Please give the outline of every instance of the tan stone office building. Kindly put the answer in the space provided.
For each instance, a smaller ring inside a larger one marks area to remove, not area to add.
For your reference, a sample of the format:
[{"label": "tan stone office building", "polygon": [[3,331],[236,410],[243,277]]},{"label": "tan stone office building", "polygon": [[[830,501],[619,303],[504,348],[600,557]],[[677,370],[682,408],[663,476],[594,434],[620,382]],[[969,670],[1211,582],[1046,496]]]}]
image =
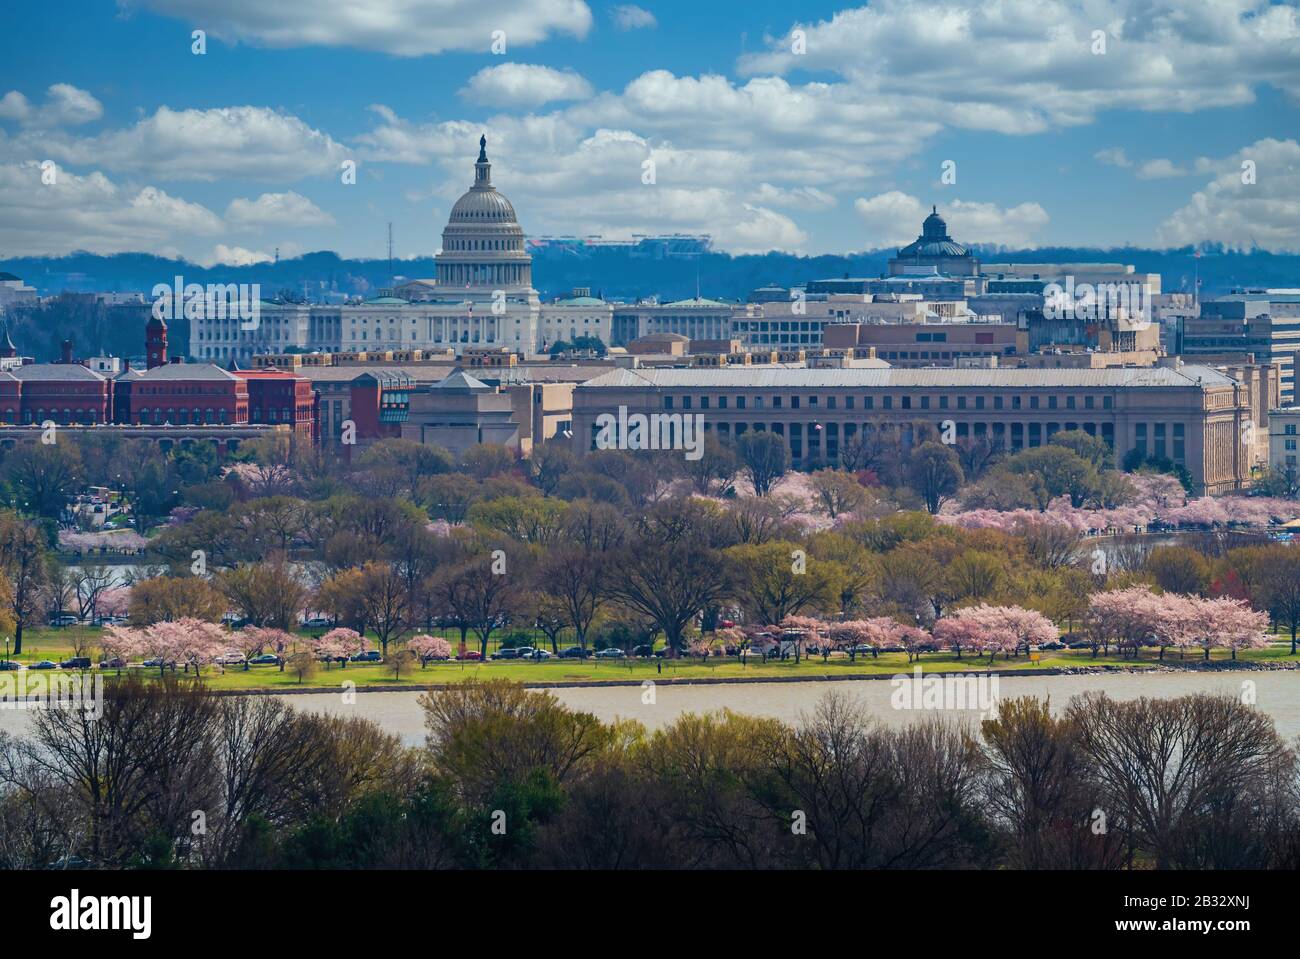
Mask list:
[{"label": "tan stone office building", "polygon": [[1240,441],[1254,408],[1248,387],[1206,366],[1168,366],[1144,368],[1070,369],[815,369],[762,368],[617,370],[579,385],[574,391],[573,436],[578,450],[594,449],[598,431],[596,419],[602,412],[702,414],[704,430],[725,439],[753,430],[770,430],[785,436],[797,467],[837,462],[840,444],[867,429],[896,428],[909,435],[914,423],[925,420],[940,428],[950,419],[958,436],[987,436],[1010,450],[1042,445],[1057,431],[1079,429],[1106,439],[1120,458],[1133,448],[1186,465],[1199,492],[1219,493],[1241,488],[1249,479],[1253,451]]}]

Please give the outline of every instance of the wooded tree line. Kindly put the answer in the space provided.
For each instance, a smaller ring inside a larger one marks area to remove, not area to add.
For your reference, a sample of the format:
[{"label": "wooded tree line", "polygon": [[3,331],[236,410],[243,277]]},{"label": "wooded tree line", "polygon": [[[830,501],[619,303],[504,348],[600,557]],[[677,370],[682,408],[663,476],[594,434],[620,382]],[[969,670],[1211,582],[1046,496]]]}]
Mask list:
[{"label": "wooded tree line", "polygon": [[499,681],[468,684],[424,698],[428,743],[410,749],[369,721],[302,714],[271,697],[215,697],[194,683],[134,679],[110,686],[100,719],[72,710],[40,711],[28,739],[0,738],[0,868],[38,868],[64,864],[117,868],[1065,868],[1294,868],[1300,864],[1297,758],[1267,717],[1231,698],[1206,695],[1117,702],[1095,693],[1075,698],[1056,716],[1037,699],[1004,700],[978,727],[926,717],[899,728],[881,726],[848,696],[830,695],[797,724],[730,713],[686,715],[652,733],[633,722],[606,723],[563,707],[551,695]]}]

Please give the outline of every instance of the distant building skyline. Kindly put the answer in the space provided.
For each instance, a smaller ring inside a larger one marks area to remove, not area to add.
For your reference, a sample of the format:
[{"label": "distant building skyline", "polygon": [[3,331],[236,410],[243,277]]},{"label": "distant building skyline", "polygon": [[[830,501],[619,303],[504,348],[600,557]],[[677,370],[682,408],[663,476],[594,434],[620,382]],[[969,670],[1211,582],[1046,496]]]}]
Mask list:
[{"label": "distant building skyline", "polygon": [[10,10],[0,43],[7,79],[0,91],[0,256],[136,251],[184,256],[197,263],[256,263],[326,248],[347,257],[384,257],[391,222],[398,256],[438,252],[438,231],[463,188],[464,150],[487,132],[497,169],[538,236],[709,234],[714,249],[737,253],[781,250],[812,254],[903,246],[933,205],[965,244],[1170,247],[1205,242],[1272,250],[1299,250],[1300,78],[1294,51],[1300,34],[1295,4],[1248,0],[1231,8],[1108,0],[1104,17],[1073,0],[1036,0],[1022,18],[1005,18],[975,0],[720,4],[662,0],[624,17],[578,0],[374,0],[358,10],[282,3],[254,15],[238,0],[211,0],[200,13],[181,0],[71,0],[57,19],[37,7]]}]

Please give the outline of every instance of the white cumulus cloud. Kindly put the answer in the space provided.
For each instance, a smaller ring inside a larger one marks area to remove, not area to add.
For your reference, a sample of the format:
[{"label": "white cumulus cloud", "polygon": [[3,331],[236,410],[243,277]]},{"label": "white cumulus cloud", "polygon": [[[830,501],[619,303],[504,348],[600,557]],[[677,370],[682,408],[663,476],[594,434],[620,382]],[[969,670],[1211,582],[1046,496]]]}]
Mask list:
[{"label": "white cumulus cloud", "polygon": [[103,253],[134,251],[175,253],[177,239],[217,234],[224,228],[220,217],[202,205],[181,199],[153,186],[125,190],[98,171],[83,176],[59,169],[52,184],[43,183],[41,165],[34,161],[0,166],[0,251],[10,255],[62,254],[75,250]]},{"label": "white cumulus cloud", "polygon": [[[820,70],[838,75],[876,98],[904,97],[921,102],[921,114],[958,127],[1024,134],[1086,123],[1106,108],[1186,111],[1251,104],[1258,85],[1271,84],[1300,100],[1300,73],[1294,65],[1300,30],[1296,6],[1260,0],[1189,4],[1180,0],[875,0],[869,5],[837,12],[827,21],[792,24],[784,35],[770,38],[767,51],[741,58],[741,72],[757,75]],[[1094,54],[1092,32],[1102,27],[1108,32],[1104,55]],[[804,53],[796,53],[792,38],[796,28],[805,34]]]},{"label": "white cumulus cloud", "polygon": [[229,205],[225,214],[226,223],[235,227],[305,227],[334,225],[334,219],[310,200],[294,191],[280,193],[264,193],[254,199],[236,198]]},{"label": "white cumulus cloud", "polygon": [[504,107],[531,108],[551,101],[578,100],[589,98],[593,92],[590,85],[581,75],[571,70],[557,70],[546,66],[518,63],[507,63],[483,69],[476,73],[459,92],[466,99],[479,104]]},{"label": "white cumulus cloud", "polygon": [[412,57],[449,51],[489,52],[495,30],[503,32],[507,47],[533,45],[560,33],[585,38],[593,20],[589,6],[581,0],[365,0],[314,0],[310,3],[270,2],[266,0],[119,0],[120,7],[149,9],[207,30],[210,36],[274,47],[349,47]]},{"label": "white cumulus cloud", "polygon": [[621,4],[611,8],[610,15],[617,28],[624,31],[647,28],[653,28],[657,26],[657,21],[652,12],[632,4]]},{"label": "white cumulus cloud", "polygon": [[1258,141],[1221,160],[1207,160],[1198,164],[1198,173],[1210,167],[1217,171],[1213,179],[1161,224],[1156,233],[1160,242],[1175,247],[1205,243],[1221,243],[1231,248],[1248,249],[1258,247],[1275,252],[1300,252],[1300,144],[1294,139],[1281,140],[1268,138]]},{"label": "white cumulus cloud", "polygon": [[273,256],[263,251],[250,250],[240,246],[230,246],[219,243],[214,246],[210,252],[195,259],[198,264],[205,267],[211,267],[216,265],[239,266],[244,266],[273,261]]},{"label": "white cumulus cloud", "polygon": [[[939,206],[938,210],[948,224],[949,234],[959,243],[999,245],[1014,247],[1030,247],[1036,245],[1036,236],[1050,223],[1048,213],[1038,203],[1028,202],[1004,209],[991,203],[956,200]],[[919,199],[899,191],[891,191],[868,198],[858,198],[853,207],[867,228],[867,246],[876,248],[901,246],[913,241],[920,232],[922,222],[931,209]]]},{"label": "white cumulus cloud", "polygon": [[1172,161],[1166,158],[1157,158],[1145,162],[1138,169],[1136,175],[1139,179],[1147,180],[1179,177],[1188,175],[1191,171],[1177,165]]},{"label": "white cumulus cloud", "polygon": [[55,83],[48,88],[45,99],[40,105],[33,104],[21,91],[13,90],[0,97],[0,120],[13,120],[25,125],[41,127],[73,126],[99,119],[103,114],[102,104],[89,92],[65,83]]},{"label": "white cumulus cloud", "polygon": [[342,161],[352,155],[343,145],[294,116],[264,107],[247,106],[176,110],[165,106],[131,126],[105,131],[95,136],[79,137],[62,132],[24,133],[6,145],[9,152],[24,152],[30,157],[48,156],[65,163],[146,174],[168,180],[215,180],[225,178],[244,178],[252,180],[296,180],[311,175],[338,174]]},{"label": "white cumulus cloud", "polygon": [[1121,147],[1111,147],[1096,152],[1093,158],[1104,165],[1126,168],[1131,167],[1132,163],[1127,156],[1125,149]]}]

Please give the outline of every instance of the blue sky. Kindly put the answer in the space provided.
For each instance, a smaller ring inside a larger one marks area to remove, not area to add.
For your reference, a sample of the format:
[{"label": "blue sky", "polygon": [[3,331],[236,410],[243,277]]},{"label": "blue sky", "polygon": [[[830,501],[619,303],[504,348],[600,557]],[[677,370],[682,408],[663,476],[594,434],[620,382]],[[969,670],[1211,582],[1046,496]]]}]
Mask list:
[{"label": "blue sky", "polygon": [[[1133,0],[885,0],[867,5],[789,2],[604,4],[579,0],[324,0],[299,4],[258,0],[83,0],[8,11],[0,61],[0,255],[144,250],[233,263],[326,248],[351,256],[382,256],[391,220],[399,256],[435,253],[449,206],[468,185],[479,132],[487,132],[496,185],[511,198],[528,234],[706,232],[725,250],[824,253],[907,243],[932,203],[946,213],[956,239],[1009,246],[1220,243],[1300,250],[1300,23],[1294,3]],[[348,159],[359,164],[356,185],[341,183],[338,166]],[[207,31],[207,54],[191,53],[193,29]],[[493,30],[505,31],[505,53],[490,51]],[[955,162],[956,183],[940,182],[944,161]],[[654,161],[654,183],[643,183],[644,161]]]}]

